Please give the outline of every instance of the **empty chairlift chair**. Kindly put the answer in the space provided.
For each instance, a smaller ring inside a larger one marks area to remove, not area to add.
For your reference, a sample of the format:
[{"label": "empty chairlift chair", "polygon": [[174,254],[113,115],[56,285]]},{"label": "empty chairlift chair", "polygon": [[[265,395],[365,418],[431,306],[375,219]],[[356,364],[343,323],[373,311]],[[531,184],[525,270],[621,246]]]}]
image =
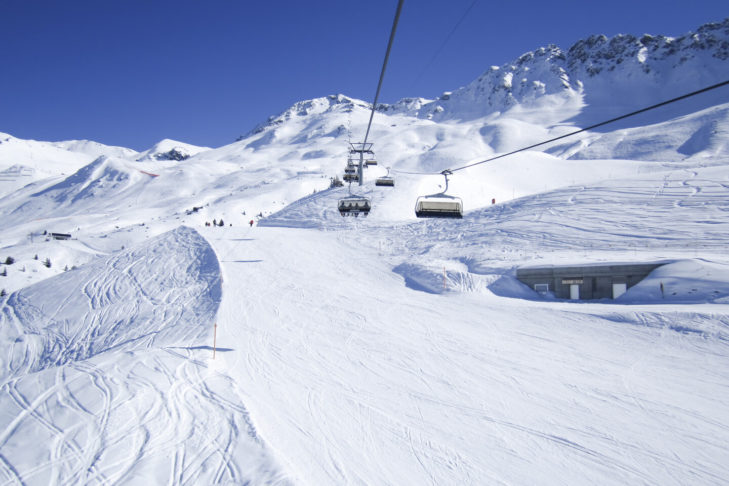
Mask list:
[{"label": "empty chairlift chair", "polygon": [[395,183],[394,178],[389,175],[390,168],[388,166],[387,171],[387,175],[384,176],[376,179],[375,185],[377,186],[394,187]]},{"label": "empty chairlift chair", "polygon": [[448,187],[448,176],[453,173],[448,170],[442,172],[446,180],[446,185],[445,190],[441,193],[419,197],[416,202],[415,209],[416,217],[457,218],[462,218],[463,214],[463,205],[462,200],[458,197],[446,194]]},{"label": "empty chairlift chair", "polygon": [[420,196],[416,202],[415,212],[417,217],[463,218],[463,204],[460,198],[443,194],[438,195]]}]

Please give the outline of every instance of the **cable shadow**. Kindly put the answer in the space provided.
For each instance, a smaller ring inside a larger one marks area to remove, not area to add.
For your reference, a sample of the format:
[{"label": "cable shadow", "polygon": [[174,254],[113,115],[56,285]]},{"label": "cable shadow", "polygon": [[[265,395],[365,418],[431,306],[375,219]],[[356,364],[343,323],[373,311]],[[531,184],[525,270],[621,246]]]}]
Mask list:
[{"label": "cable shadow", "polygon": [[[198,345],[200,346],[178,347],[173,347],[173,349],[198,350],[207,350],[212,351],[214,347],[207,345]],[[227,352],[234,351],[234,349],[232,348],[227,348],[217,347],[215,348],[217,352]]]}]

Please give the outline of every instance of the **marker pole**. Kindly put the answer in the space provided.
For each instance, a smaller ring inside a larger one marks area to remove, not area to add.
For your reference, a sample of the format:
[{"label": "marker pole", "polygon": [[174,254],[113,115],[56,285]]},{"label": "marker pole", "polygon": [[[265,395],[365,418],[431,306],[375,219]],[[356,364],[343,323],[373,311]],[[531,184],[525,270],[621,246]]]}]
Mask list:
[{"label": "marker pole", "polygon": [[214,326],[214,336],[213,355],[213,359],[215,359],[216,349],[216,343],[217,327],[217,323],[215,323]]}]

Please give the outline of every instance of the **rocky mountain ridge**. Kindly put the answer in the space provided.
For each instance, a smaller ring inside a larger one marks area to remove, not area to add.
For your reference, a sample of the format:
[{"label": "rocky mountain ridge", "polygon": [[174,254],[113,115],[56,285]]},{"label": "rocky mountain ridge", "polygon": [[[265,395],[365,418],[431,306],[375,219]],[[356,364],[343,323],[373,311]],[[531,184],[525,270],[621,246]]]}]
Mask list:
[{"label": "rocky mountain ridge", "polygon": [[[729,78],[729,39],[729,17],[721,22],[709,23],[678,38],[645,34],[641,36],[622,34],[611,37],[597,34],[578,41],[566,50],[554,45],[539,48],[501,66],[492,66],[474,81],[451,92],[446,90],[438,99],[405,98],[393,104],[380,104],[377,109],[383,114],[402,114],[438,121],[474,119],[505,112],[519,105],[538,108],[543,103],[577,104],[576,111],[585,107],[596,116],[607,116],[633,106],[641,107],[721,81]],[[292,118],[337,111],[351,111],[357,108],[370,109],[371,104],[338,94],[300,102],[278,115],[271,117],[239,140],[281,125]]]}]

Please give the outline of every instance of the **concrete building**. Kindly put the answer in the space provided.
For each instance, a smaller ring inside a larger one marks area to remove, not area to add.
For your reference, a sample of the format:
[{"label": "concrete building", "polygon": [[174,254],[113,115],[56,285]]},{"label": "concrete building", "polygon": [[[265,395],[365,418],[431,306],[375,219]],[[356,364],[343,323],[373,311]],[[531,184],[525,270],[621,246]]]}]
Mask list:
[{"label": "concrete building", "polygon": [[639,282],[655,269],[668,262],[655,262],[653,263],[633,263],[625,264],[613,263],[561,266],[526,267],[517,269],[517,279],[539,293],[545,295],[551,292],[555,297],[563,299],[582,300],[609,298],[615,299]]}]

